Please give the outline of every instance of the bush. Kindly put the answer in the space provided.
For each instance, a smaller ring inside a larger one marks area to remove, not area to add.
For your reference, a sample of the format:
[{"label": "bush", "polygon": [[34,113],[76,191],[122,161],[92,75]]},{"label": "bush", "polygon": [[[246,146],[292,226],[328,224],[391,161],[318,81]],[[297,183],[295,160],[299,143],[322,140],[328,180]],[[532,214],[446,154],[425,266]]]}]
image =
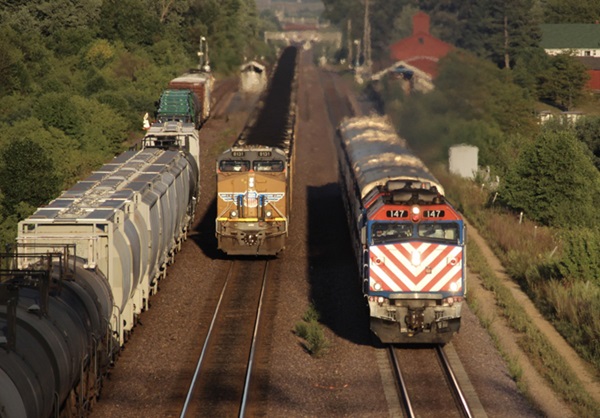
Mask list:
[{"label": "bush", "polygon": [[600,230],[597,228],[590,229],[584,228],[563,230],[560,235],[562,240],[563,248],[563,254],[557,265],[559,271],[562,276],[568,278],[577,278],[586,281],[590,281],[596,285],[600,285],[600,260],[598,256],[600,252]]},{"label": "bush", "polygon": [[325,354],[329,347],[329,343],[321,326],[318,321],[319,317],[319,314],[312,303],[303,316],[303,320],[295,325],[295,334],[299,337],[305,340],[302,345],[304,349],[314,357],[320,357]]}]

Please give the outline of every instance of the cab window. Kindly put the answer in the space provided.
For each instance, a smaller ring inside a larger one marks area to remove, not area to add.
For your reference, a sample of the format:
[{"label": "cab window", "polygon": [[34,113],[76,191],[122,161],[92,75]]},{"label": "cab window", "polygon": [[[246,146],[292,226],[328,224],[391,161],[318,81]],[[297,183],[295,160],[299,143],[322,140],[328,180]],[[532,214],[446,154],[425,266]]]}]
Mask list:
[{"label": "cab window", "polygon": [[257,172],[282,172],[284,169],[284,162],[280,160],[268,160],[266,161],[263,160],[259,161],[253,161],[253,170]]},{"label": "cab window", "polygon": [[250,167],[250,162],[242,160],[224,160],[220,162],[219,168],[221,172],[244,172],[249,171]]},{"label": "cab window", "polygon": [[372,231],[372,240],[373,244],[377,244],[401,241],[412,237],[413,233],[413,225],[408,223],[387,222],[385,223],[382,222],[373,224]]},{"label": "cab window", "polygon": [[440,239],[447,241],[451,241],[454,243],[458,242],[459,236],[459,229],[458,224],[454,223],[422,223],[418,225],[417,230],[419,237],[426,238]]}]

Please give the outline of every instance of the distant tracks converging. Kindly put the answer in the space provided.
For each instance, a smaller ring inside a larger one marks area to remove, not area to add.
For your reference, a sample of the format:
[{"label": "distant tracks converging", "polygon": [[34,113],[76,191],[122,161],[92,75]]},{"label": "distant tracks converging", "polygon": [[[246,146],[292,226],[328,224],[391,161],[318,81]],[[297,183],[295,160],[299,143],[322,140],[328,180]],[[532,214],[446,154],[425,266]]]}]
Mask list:
[{"label": "distant tracks converging", "polygon": [[186,398],[180,417],[217,416],[244,416],[248,405],[255,351],[269,269],[269,261],[243,261],[238,260],[230,262],[228,270],[212,320]]}]

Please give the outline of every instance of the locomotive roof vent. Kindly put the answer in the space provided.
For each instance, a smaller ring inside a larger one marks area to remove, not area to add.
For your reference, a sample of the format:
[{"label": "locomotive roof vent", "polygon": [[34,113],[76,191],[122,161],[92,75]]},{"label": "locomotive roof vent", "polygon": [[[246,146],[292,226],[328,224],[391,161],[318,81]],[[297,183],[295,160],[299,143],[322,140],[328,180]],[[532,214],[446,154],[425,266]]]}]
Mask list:
[{"label": "locomotive roof vent", "polygon": [[[386,186],[389,191],[393,191],[401,189],[403,189],[407,187],[407,182],[403,181],[393,180],[386,182]],[[409,188],[411,184],[408,184]]]}]

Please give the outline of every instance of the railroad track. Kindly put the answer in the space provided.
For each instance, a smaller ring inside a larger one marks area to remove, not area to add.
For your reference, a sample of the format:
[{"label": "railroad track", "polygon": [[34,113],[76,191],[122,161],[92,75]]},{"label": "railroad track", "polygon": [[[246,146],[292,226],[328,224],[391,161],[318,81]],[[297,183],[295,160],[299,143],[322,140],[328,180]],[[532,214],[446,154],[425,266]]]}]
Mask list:
[{"label": "railroad track", "polygon": [[236,260],[230,262],[229,267],[211,323],[192,379],[180,417],[244,416],[252,401],[251,389],[256,378],[253,371],[263,308],[263,303],[270,273],[270,266],[277,261],[263,261],[259,260],[245,261]]},{"label": "railroad track", "polygon": [[398,386],[401,403],[405,417],[411,418],[416,417],[439,416],[442,410],[445,417],[461,417],[470,418],[475,416],[472,412],[445,353],[441,346],[436,346],[432,348],[414,349],[401,349],[389,345],[388,351]]}]

